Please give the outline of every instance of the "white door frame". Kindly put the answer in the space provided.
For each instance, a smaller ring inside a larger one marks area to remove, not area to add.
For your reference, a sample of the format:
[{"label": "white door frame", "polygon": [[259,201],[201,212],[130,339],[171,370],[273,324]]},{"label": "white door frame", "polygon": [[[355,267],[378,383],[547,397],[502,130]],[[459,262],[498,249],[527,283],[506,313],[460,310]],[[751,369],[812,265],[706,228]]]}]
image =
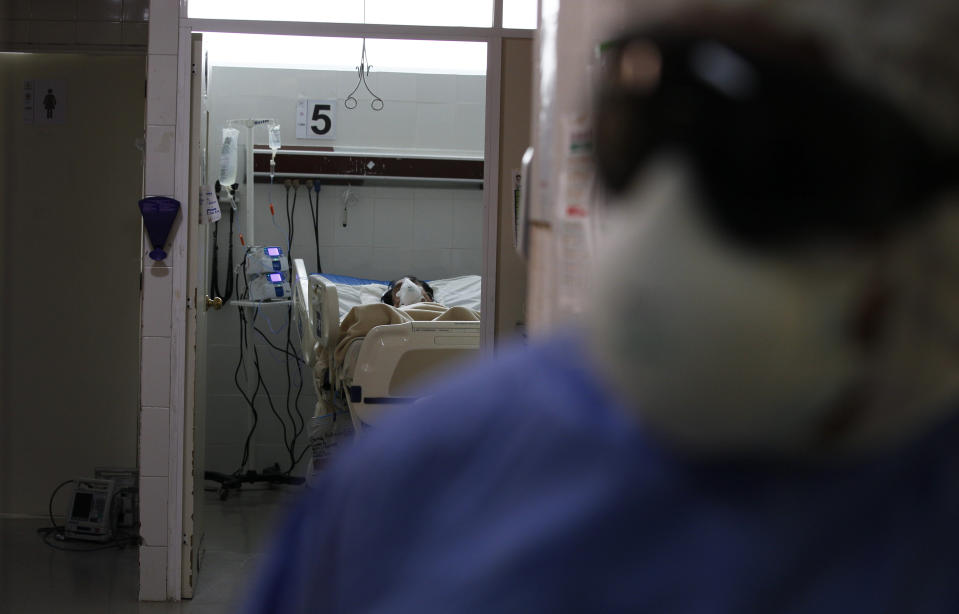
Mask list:
[{"label": "white door frame", "polygon": [[[177,198],[183,202],[188,222],[195,214],[195,195],[189,192],[190,158],[191,37],[193,32],[221,32],[334,37],[356,37],[425,40],[475,41],[487,43],[485,148],[484,155],[484,217],[483,238],[484,250],[481,309],[484,316],[481,323],[481,348],[484,353],[492,353],[495,327],[497,238],[499,182],[499,146],[502,42],[504,38],[533,38],[534,30],[502,29],[503,0],[494,0],[493,26],[482,28],[360,24],[246,21],[186,18],[186,0],[180,0],[177,90],[174,181]],[[171,342],[172,359],[169,455],[168,541],[166,578],[168,598],[176,600],[183,596],[182,581],[184,534],[184,442],[187,412],[194,412],[194,399],[190,399],[186,376],[194,371],[186,363],[187,317],[194,317],[195,309],[188,311],[182,309],[192,291],[188,287],[187,266],[175,266],[173,283],[174,301]],[[152,572],[141,567],[140,574]],[[190,258],[182,258],[181,262],[185,265]]]}]

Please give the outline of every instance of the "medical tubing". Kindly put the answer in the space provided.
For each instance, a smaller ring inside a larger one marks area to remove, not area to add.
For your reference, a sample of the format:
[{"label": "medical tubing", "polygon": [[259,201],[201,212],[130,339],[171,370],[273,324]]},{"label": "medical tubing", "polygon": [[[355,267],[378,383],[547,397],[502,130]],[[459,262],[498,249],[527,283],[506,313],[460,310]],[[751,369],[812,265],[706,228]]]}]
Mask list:
[{"label": "medical tubing", "polygon": [[233,236],[234,228],[235,208],[230,208],[230,215],[227,265],[227,284],[224,292],[224,296],[221,297],[224,304],[229,301],[232,296],[234,287],[234,274],[233,269],[234,265],[233,248]]},{"label": "medical tubing", "polygon": [[314,233],[314,237],[316,257],[317,273],[322,274],[322,268],[321,264],[319,240],[318,233],[319,211],[319,193],[321,188],[319,180],[314,180],[313,184],[315,193],[315,205],[312,199],[310,199],[310,209],[313,223]]},{"label": "medical tubing", "polygon": [[[291,459],[292,461],[292,451],[295,447],[296,440],[298,436],[297,429],[297,422],[294,417],[290,407],[292,386],[292,381],[290,367],[290,359],[289,352],[285,349],[289,347],[291,342],[292,304],[288,308],[287,313],[288,317],[286,335],[286,345],[284,349],[284,361],[287,380],[286,397],[285,401],[286,411],[291,423],[291,428],[293,432],[290,443]],[[290,470],[293,470],[291,465]]]},{"label": "medical tubing", "polygon": [[232,297],[234,287],[233,272],[233,235],[235,211],[232,207],[230,210],[229,233],[229,243],[227,263],[227,280],[224,294],[220,295],[219,284],[218,261],[219,244],[218,246],[218,221],[214,223],[213,230],[212,267],[211,274],[210,291],[211,297],[220,297],[224,304]]},{"label": "medical tubing", "polygon": [[[302,372],[302,361],[297,362],[298,387],[297,394],[295,398],[294,407],[296,410],[296,415],[298,416],[300,425],[294,436],[294,441],[303,433],[306,427],[306,423],[299,406],[300,398],[304,384],[304,380]],[[294,354],[295,354],[296,349],[291,340],[287,346],[292,349]]]},{"label": "medical tubing", "polygon": [[252,397],[248,397],[240,384],[239,377],[240,368],[244,363],[244,353],[243,348],[247,344],[246,329],[246,318],[242,307],[238,307],[240,319],[240,336],[239,359],[234,374],[234,381],[241,394],[249,406],[253,415],[253,423],[249,431],[244,444],[242,460],[239,467],[233,474],[238,475],[244,470],[249,459],[249,452],[250,442],[258,424],[258,413],[256,410],[254,401],[259,390],[259,379],[254,390]]},{"label": "medical tubing", "polygon": [[[267,396],[271,409],[283,427],[283,434],[284,446],[287,450],[291,460],[292,460],[296,442],[299,435],[305,428],[305,422],[303,428],[297,429],[297,423],[292,414],[289,407],[289,390],[291,386],[288,379],[287,410],[287,415],[290,420],[291,424],[292,437],[288,440],[288,435],[285,424],[274,406],[265,381],[262,381],[261,371],[258,362],[256,364],[257,375],[262,383],[263,389]],[[293,358],[299,366],[301,359],[296,354],[280,348],[272,343],[262,330],[254,324],[252,327],[254,331],[258,333],[269,346],[273,349],[284,354],[288,365],[289,358]],[[292,467],[284,473],[289,474],[292,469]],[[302,388],[302,377],[301,375],[300,387]],[[255,346],[253,351],[257,352]],[[288,339],[288,344],[292,343]],[[296,410],[299,411],[298,405]]]},{"label": "medical tubing", "polygon": [[270,347],[277,351],[282,353],[286,353],[297,361],[301,361],[299,357],[292,353],[287,352],[281,348],[273,344],[265,334],[262,330],[255,326],[253,326],[255,332],[259,334]]},{"label": "medical tubing", "polygon": [[280,423],[282,427],[284,447],[286,448],[291,461],[294,460],[293,452],[287,439],[287,433],[286,424],[280,415],[276,410],[271,396],[262,376],[259,365],[258,350],[254,344],[254,365],[256,365],[258,381],[262,386],[267,398],[271,411]]}]

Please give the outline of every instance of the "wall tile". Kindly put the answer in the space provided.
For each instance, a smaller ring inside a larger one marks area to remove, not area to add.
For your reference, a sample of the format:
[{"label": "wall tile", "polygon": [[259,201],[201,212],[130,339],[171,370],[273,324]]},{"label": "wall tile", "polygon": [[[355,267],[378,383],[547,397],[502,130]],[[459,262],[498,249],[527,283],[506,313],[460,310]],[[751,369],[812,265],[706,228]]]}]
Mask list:
[{"label": "wall tile", "polygon": [[111,21],[118,22],[122,19],[123,7],[123,0],[78,0],[77,5],[77,17],[79,20],[102,21]]},{"label": "wall tile", "polygon": [[37,43],[60,44],[74,44],[76,41],[76,23],[72,21],[30,21],[30,34],[31,42]]},{"label": "wall tile", "polygon": [[175,134],[172,126],[160,126],[148,125],[146,136],[146,175],[145,190],[147,195],[154,195],[173,196],[174,188],[174,154]]},{"label": "wall tile", "polygon": [[453,213],[453,224],[452,247],[457,248],[482,249],[482,244],[484,213],[482,202],[465,202],[457,200],[452,203]]},{"label": "wall tile", "polygon": [[163,337],[171,335],[172,269],[168,267],[151,267],[144,269],[143,282],[142,323],[143,336],[154,337]]},{"label": "wall tile", "polygon": [[239,338],[239,318],[238,309],[229,305],[219,310],[210,309],[206,312],[207,334],[208,347],[221,344],[235,344]]},{"label": "wall tile", "polygon": [[416,148],[431,150],[442,149],[456,149],[454,130],[454,110],[451,105],[439,104],[420,104],[417,108],[416,136],[414,144]]},{"label": "wall tile", "polygon": [[418,277],[422,277],[421,273],[413,268],[412,259],[412,250],[408,248],[383,248],[375,247],[373,251],[373,267],[374,279],[381,279],[386,281],[394,280],[407,275],[414,275]]},{"label": "wall tile", "polygon": [[122,27],[120,22],[94,21],[81,21],[77,23],[77,40],[79,43],[95,45],[118,44],[122,43]]},{"label": "wall tile", "polygon": [[360,277],[369,277],[373,267],[373,256],[371,247],[336,247],[334,250],[334,268],[330,269],[338,274]]},{"label": "wall tile", "polygon": [[32,0],[31,5],[31,16],[33,19],[46,20],[75,20],[77,17],[77,8],[78,0]]},{"label": "wall tile", "polygon": [[167,546],[167,525],[169,487],[167,477],[146,477],[141,475],[139,483],[140,499],[140,533],[144,541],[144,545],[151,546]]},{"label": "wall tile", "polygon": [[178,44],[179,2],[168,0],[153,0],[150,4],[149,27],[149,54],[177,54]]},{"label": "wall tile", "polygon": [[[212,395],[223,395],[240,394],[234,381],[234,375],[239,359],[239,339],[238,330],[229,341],[230,345],[208,345],[207,352],[207,394]],[[252,349],[245,353],[251,366],[253,358]],[[239,375],[240,383],[244,382],[245,370],[241,367]],[[251,390],[255,384],[251,384],[249,389]]]},{"label": "wall tile", "polygon": [[452,249],[450,252],[450,266],[449,270],[450,276],[469,275],[481,275],[483,271],[483,253],[481,249]]},{"label": "wall tile", "polygon": [[[281,381],[272,381],[270,387],[274,393],[283,393],[272,395],[274,406],[286,425],[288,442],[295,432],[291,426],[291,416],[295,422],[295,429],[300,427],[299,419],[296,415],[295,385],[290,399],[290,415],[287,414],[286,405],[285,378]],[[268,404],[263,403],[267,413],[260,415],[260,419],[255,436],[257,445],[283,445],[283,431],[279,421],[269,410]],[[299,413],[308,427],[308,421],[314,410],[315,398],[301,395],[299,402]],[[305,428],[297,438],[296,448],[298,452],[308,440],[308,432]],[[245,439],[246,433],[245,429],[242,434]]]},{"label": "wall tile", "polygon": [[415,102],[417,99],[417,80],[415,74],[407,73],[400,73],[385,72],[381,73],[372,73],[370,76],[371,83],[380,89],[374,89],[380,97],[386,101],[393,102],[403,101],[408,102]]},{"label": "wall tile", "polygon": [[143,601],[166,601],[166,593],[167,547],[141,546],[139,550],[139,565],[140,569],[139,590],[139,599]]},{"label": "wall tile", "polygon": [[374,221],[374,234],[373,239],[375,247],[394,247],[413,248],[413,200],[399,199],[377,198],[375,202]]},{"label": "wall tile", "polygon": [[456,101],[457,95],[456,75],[430,75],[420,74],[416,76],[416,101],[423,103],[452,103]]},{"label": "wall tile", "polygon": [[31,15],[31,0],[10,0],[0,5],[0,10],[5,11],[0,16],[11,19],[18,19],[23,20],[30,19]]},{"label": "wall tile", "polygon": [[177,61],[177,55],[171,55],[149,54],[148,59],[147,104],[147,115],[146,124],[151,125],[173,125],[176,119]]},{"label": "wall tile", "polygon": [[143,406],[162,407],[168,407],[170,399],[170,339],[166,337],[144,337],[142,341],[141,380],[141,402]]},{"label": "wall tile", "polygon": [[417,201],[414,206],[413,227],[413,245],[415,249],[436,248],[446,248],[451,247],[452,223],[452,202],[439,200],[429,200],[425,201]]},{"label": "wall tile", "polygon": [[483,152],[485,145],[485,113],[484,106],[479,104],[457,104],[454,109],[453,130],[454,147],[457,149]]},{"label": "wall tile", "polygon": [[140,473],[141,477],[166,477],[169,472],[169,408],[144,407],[141,412],[139,457]]},{"label": "wall tile", "polygon": [[122,22],[122,40],[124,44],[133,45],[146,45],[148,42],[148,23]]},{"label": "wall tile", "polygon": [[[206,405],[206,445],[225,445],[242,446],[252,423],[252,415],[246,402],[240,394],[230,395],[208,395]],[[238,461],[239,455],[233,460]]]},{"label": "wall tile", "polygon": [[450,250],[446,249],[425,249],[427,250],[414,249],[412,253],[412,268],[416,275],[427,280],[445,278],[450,276]]},{"label": "wall tile", "polygon": [[25,21],[0,19],[0,42],[29,42],[29,24]]},{"label": "wall tile", "polygon": [[150,0],[122,0],[122,19],[126,22],[147,22],[150,18]]},{"label": "wall tile", "polygon": [[[370,246],[373,236],[373,215],[375,200],[367,198],[361,198],[357,203],[349,206],[347,217],[347,226],[342,226],[342,217],[338,218],[333,228],[333,238],[335,246]],[[342,216],[342,206],[339,214]]]},{"label": "wall tile", "polygon": [[462,75],[456,75],[456,96],[455,101],[459,103],[472,103],[481,105],[485,107],[486,85],[486,76]]},{"label": "wall tile", "polygon": [[456,190],[447,188],[427,187],[417,187],[414,191],[414,200],[417,202],[428,200],[437,200],[449,202],[453,201],[461,190]]}]

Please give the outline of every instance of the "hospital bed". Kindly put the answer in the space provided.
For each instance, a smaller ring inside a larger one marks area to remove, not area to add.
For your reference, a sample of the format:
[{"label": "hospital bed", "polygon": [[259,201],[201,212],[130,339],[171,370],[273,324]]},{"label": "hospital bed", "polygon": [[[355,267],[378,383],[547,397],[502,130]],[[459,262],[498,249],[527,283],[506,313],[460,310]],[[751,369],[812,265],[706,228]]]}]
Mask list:
[{"label": "hospital bed", "polygon": [[[347,410],[355,432],[376,424],[391,408],[417,400],[410,391],[420,382],[461,361],[477,355],[479,349],[480,321],[416,321],[374,326],[362,337],[341,339],[340,324],[354,306],[378,303],[387,289],[387,282],[326,274],[308,274],[303,261],[297,258],[294,263],[293,301],[304,360],[312,369],[314,386],[318,399],[316,416],[329,416]],[[481,277],[473,275],[430,281],[437,302],[447,307],[465,307],[479,312]]]}]

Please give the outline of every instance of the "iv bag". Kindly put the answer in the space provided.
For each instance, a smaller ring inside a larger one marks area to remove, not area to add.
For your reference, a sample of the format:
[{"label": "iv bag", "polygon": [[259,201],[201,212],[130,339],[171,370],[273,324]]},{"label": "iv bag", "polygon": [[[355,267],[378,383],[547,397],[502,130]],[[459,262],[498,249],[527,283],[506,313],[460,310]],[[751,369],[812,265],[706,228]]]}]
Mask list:
[{"label": "iv bag", "polygon": [[237,173],[237,164],[238,142],[239,130],[232,128],[224,128],[220,162],[219,179],[220,184],[224,186],[230,186],[236,183]]},{"label": "iv bag", "polygon": [[281,141],[280,124],[272,124],[269,128],[268,134],[269,138],[269,148],[275,152],[281,148]]}]

